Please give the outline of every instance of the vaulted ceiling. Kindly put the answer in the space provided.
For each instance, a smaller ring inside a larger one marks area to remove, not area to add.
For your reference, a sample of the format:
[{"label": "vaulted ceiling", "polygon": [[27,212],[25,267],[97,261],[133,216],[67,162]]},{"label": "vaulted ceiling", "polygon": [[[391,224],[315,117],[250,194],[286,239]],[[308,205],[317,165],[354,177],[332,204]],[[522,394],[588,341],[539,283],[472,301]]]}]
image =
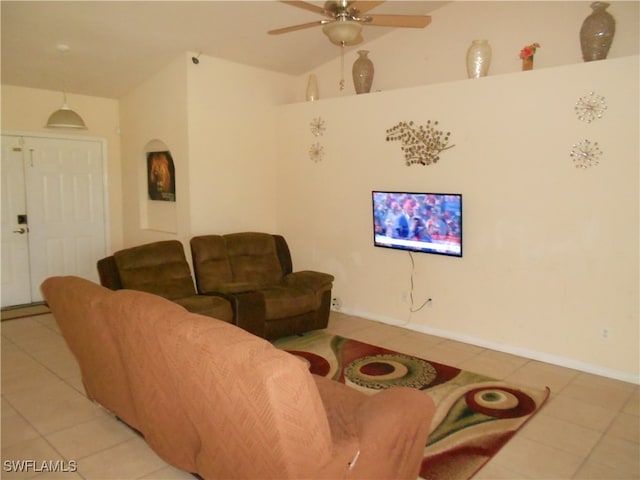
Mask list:
[{"label": "vaulted ceiling", "polygon": [[[273,0],[251,1],[3,1],[1,5],[1,69],[2,83],[52,90],[65,89],[69,92],[111,98],[119,98],[165,66],[183,52],[190,51],[292,75],[301,75],[339,56],[340,48],[329,41],[319,26],[279,35],[267,35],[268,30],[321,20],[322,15]],[[429,14],[446,2],[390,0],[374,7],[369,13],[424,15]],[[363,34],[365,43],[393,31],[391,27],[364,26]],[[69,52],[62,54],[56,49],[59,44],[69,45]],[[310,2],[322,8],[324,2]]]}]

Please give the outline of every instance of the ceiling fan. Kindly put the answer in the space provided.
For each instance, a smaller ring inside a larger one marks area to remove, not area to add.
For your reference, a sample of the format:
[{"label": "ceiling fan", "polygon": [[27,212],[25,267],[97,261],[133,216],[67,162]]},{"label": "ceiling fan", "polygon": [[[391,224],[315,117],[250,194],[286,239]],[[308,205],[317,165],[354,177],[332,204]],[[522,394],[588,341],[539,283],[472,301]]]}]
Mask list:
[{"label": "ceiling fan", "polygon": [[361,35],[362,25],[379,26],[385,27],[424,28],[431,22],[431,17],[422,15],[404,15],[376,14],[360,16],[384,2],[380,1],[361,1],[335,0],[325,2],[324,7],[320,7],[304,1],[281,1],[283,3],[323,15],[329,18],[312,22],[271,30],[267,33],[274,35],[282,34],[321,25],[325,34],[333,43],[341,46],[358,44],[363,40]]}]

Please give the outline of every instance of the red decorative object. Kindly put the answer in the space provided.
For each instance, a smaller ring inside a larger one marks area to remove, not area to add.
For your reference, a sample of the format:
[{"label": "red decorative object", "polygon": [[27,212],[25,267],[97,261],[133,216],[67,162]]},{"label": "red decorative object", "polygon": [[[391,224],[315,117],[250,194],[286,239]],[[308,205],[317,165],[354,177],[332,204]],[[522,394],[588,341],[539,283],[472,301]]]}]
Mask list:
[{"label": "red decorative object", "polygon": [[523,47],[519,55],[523,62],[522,66],[522,70],[524,71],[533,69],[533,58],[536,52],[537,48],[540,48],[540,44],[536,42],[530,45]]}]

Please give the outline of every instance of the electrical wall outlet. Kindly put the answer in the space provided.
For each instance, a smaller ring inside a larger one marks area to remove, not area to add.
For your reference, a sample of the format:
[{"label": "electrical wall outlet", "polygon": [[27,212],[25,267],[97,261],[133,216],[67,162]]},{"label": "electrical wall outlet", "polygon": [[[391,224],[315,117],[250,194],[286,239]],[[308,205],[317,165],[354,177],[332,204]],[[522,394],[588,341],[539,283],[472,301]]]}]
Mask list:
[{"label": "electrical wall outlet", "polygon": [[331,309],[335,311],[339,311],[341,308],[341,301],[339,297],[333,297],[331,301]]}]

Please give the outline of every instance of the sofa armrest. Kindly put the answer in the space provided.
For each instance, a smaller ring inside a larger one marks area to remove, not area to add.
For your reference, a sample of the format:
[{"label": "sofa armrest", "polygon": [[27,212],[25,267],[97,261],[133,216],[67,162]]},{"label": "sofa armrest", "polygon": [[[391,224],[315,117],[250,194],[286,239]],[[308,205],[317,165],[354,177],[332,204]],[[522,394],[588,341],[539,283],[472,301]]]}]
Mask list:
[{"label": "sofa armrest", "polygon": [[396,387],[380,391],[372,395],[367,395],[343,384],[325,377],[313,375],[325,408],[330,425],[334,442],[344,447],[346,457],[339,464],[327,465],[323,468],[322,477],[327,478],[336,477],[345,478],[408,479],[415,480],[418,475],[436,407],[431,398],[424,392],[406,387]]},{"label": "sofa armrest", "polygon": [[[435,410],[435,403],[426,393],[406,387],[394,387],[371,396],[361,404],[356,413],[360,448],[360,454],[357,462],[353,466],[352,473],[354,478],[367,477],[374,474],[379,478],[401,478],[414,479],[418,477],[425,447],[427,443]],[[386,458],[383,463],[380,458]]]},{"label": "sofa armrest", "polygon": [[329,274],[315,271],[306,270],[290,273],[284,277],[284,284],[293,287],[298,287],[309,288],[313,290],[320,290],[327,287],[330,288],[335,276]]},{"label": "sofa armrest", "polygon": [[110,256],[105,258],[104,258],[97,261],[97,268],[101,285],[112,290],[118,290],[123,288],[114,256]]},{"label": "sofa armrest", "polygon": [[235,324],[239,327],[251,333],[260,337],[265,338],[266,332],[266,327],[264,319],[266,315],[266,310],[264,296],[258,291],[249,291],[245,292],[240,292],[229,295],[233,302]]},{"label": "sofa armrest", "polygon": [[255,335],[265,338],[266,332],[266,328],[264,320],[266,313],[266,308],[263,294],[256,289],[256,285],[234,283],[228,284],[230,288],[220,287],[219,291],[202,293],[198,296],[218,297],[223,298],[230,302],[233,310],[232,323],[241,328]]}]

